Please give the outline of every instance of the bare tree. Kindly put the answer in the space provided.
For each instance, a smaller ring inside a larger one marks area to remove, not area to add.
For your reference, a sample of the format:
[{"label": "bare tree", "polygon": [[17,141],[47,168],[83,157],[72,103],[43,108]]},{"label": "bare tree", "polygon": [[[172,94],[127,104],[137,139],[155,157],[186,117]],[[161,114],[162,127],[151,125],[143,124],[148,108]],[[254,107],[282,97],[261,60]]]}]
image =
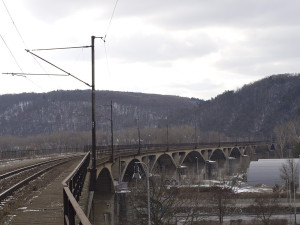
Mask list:
[{"label": "bare tree", "polygon": [[[150,198],[151,220],[151,225],[167,225],[176,223],[177,218],[180,218],[181,224],[186,225],[204,218],[199,215],[199,206],[201,201],[198,196],[196,192],[187,192],[178,188],[168,188],[168,186],[163,185],[163,182],[154,178],[150,178]],[[147,202],[146,189],[144,180],[140,180],[137,185],[137,186],[133,188],[131,194],[130,192],[129,200],[134,212],[135,216],[131,222],[136,222],[137,220],[139,225],[147,224]]]},{"label": "bare tree", "polygon": [[293,120],[288,122],[284,124],[279,125],[274,128],[274,132],[276,139],[277,146],[279,147],[278,150],[278,154],[280,158],[283,158],[284,156],[285,151],[286,151],[288,146],[291,147],[300,142],[299,135],[300,137],[299,122],[300,124],[299,119],[297,120]]},{"label": "bare tree", "polygon": [[300,143],[300,119],[296,120],[293,120],[288,122],[288,124],[290,131],[290,143],[294,145],[295,144]]},{"label": "bare tree", "polygon": [[219,219],[219,223],[223,223],[224,216],[229,215],[235,208],[235,195],[231,188],[227,187],[220,187],[216,186],[211,188],[211,194],[210,203],[213,204],[213,208],[212,206],[213,211],[217,214]]},{"label": "bare tree", "polygon": [[276,138],[276,142],[279,148],[277,151],[280,158],[283,158],[284,156],[284,152],[286,149],[287,144],[288,142],[288,138],[289,136],[287,128],[285,124],[284,125],[280,125],[275,127],[274,129],[274,133]]},{"label": "bare tree", "polygon": [[299,161],[294,159],[287,159],[286,163],[284,163],[280,169],[280,175],[282,179],[286,182],[287,188],[292,195],[293,195],[295,190],[298,188],[299,184]]},{"label": "bare tree", "polygon": [[253,206],[251,206],[253,211],[257,217],[257,219],[261,221],[264,225],[270,225],[271,223],[271,217],[276,213],[279,211],[278,195],[277,194],[273,194],[271,195],[267,195],[259,196],[255,198]]}]

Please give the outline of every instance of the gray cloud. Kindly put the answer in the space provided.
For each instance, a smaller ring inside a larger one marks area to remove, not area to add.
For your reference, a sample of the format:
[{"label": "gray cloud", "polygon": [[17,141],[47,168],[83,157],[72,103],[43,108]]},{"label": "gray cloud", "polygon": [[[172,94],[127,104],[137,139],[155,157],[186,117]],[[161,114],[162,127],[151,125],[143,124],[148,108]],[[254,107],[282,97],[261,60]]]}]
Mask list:
[{"label": "gray cloud", "polygon": [[195,81],[188,84],[186,83],[182,83],[172,84],[171,83],[170,88],[176,90],[177,94],[178,92],[180,96],[192,97],[201,96],[205,97],[204,99],[206,100],[213,96],[215,96],[219,94],[225,90],[225,87],[220,84],[216,84],[216,82],[212,80],[206,79],[205,79],[200,82],[196,81]]},{"label": "gray cloud", "polygon": [[242,27],[246,26],[251,27],[260,27],[284,25],[288,24],[291,25],[298,24],[300,17],[298,12],[300,5],[299,1],[293,0],[286,2],[279,0],[253,1],[253,0],[242,1],[236,0],[209,0],[193,0],[185,1],[179,0],[149,1],[129,0],[122,4],[120,0],[120,7],[118,11],[119,16],[128,16],[147,17],[148,21],[152,21],[160,26],[164,26],[175,29],[189,29],[201,26],[222,26],[222,25],[238,27]]},{"label": "gray cloud", "polygon": [[174,88],[180,88],[192,90],[200,90],[205,91],[214,89],[218,88],[222,88],[222,85],[218,84],[217,85],[214,81],[207,79],[202,80],[204,81],[198,82],[193,82],[189,84],[182,84],[184,83],[178,84],[172,84],[171,87]]},{"label": "gray cloud", "polygon": [[291,70],[292,68],[299,72],[299,68],[291,67],[291,61],[300,58],[300,42],[299,44],[300,33],[299,35],[300,27],[291,28],[293,27],[277,27],[270,29],[249,29],[247,32],[249,40],[244,43],[240,43],[236,45],[231,46],[231,49],[228,55],[224,54],[222,59],[217,62],[215,66],[223,70],[229,70],[243,74],[252,74],[277,73]]},{"label": "gray cloud", "polygon": [[33,15],[38,19],[44,21],[48,23],[53,23],[62,18],[69,16],[78,11],[83,10],[94,7],[99,6],[99,1],[95,0],[87,0],[83,1],[79,0],[71,0],[73,1],[65,0],[47,0],[43,1],[37,0],[25,0],[24,2],[26,6],[27,6],[31,13]]},{"label": "gray cloud", "polygon": [[186,59],[193,58],[202,57],[212,52],[217,50],[218,47],[216,43],[203,33],[202,35],[196,37],[192,37],[184,39],[176,39],[171,36],[163,36],[159,34],[143,35],[136,35],[129,38],[124,38],[115,43],[110,46],[108,42],[108,49],[112,57],[116,57],[122,60],[123,59],[137,61],[168,61],[181,59],[185,58]]},{"label": "gray cloud", "polygon": [[[293,0],[286,2],[279,0],[256,1],[250,0],[245,1],[233,0],[213,0],[209,1],[203,0],[192,0],[186,1],[178,0],[150,1],[130,0],[124,1],[120,0],[116,11],[115,18],[135,17],[142,18],[145,23],[153,24],[167,31],[177,29],[181,31],[192,29],[197,29],[208,26],[229,27],[233,27],[241,29],[248,29],[248,33],[250,41],[246,43],[258,56],[251,55],[247,58],[247,51],[244,56],[231,56],[232,60],[228,59],[223,62],[236,60],[247,63],[257,60],[269,60],[298,55],[298,46],[294,46],[299,36],[299,32],[293,32],[294,26],[298,26],[300,19],[300,15],[298,11],[300,8],[300,1]],[[158,34],[151,34],[147,36],[136,31],[135,36],[121,39],[111,47],[111,54],[124,59],[124,54],[130,59],[145,61],[145,60],[156,61],[165,59],[172,60],[185,57],[197,57],[205,55],[216,50],[217,44],[203,33],[198,35],[189,40],[177,40],[169,36],[161,36]],[[30,0],[26,2],[30,7],[33,13],[45,20],[55,20],[74,13],[80,10],[84,10],[99,6],[99,20],[104,19],[109,20],[115,1],[107,0],[100,1],[92,0],[82,1],[74,0],[71,4],[69,0],[49,1]],[[243,54],[243,46],[237,53]],[[291,28],[283,30],[282,26]],[[104,11],[105,15],[101,14],[100,11]],[[130,24],[128,24],[128,28],[132,28]]]},{"label": "gray cloud", "polygon": [[[165,0],[161,1],[155,0],[148,1],[134,0],[119,0],[106,44],[109,61],[126,63],[141,62],[149,68],[171,76],[173,68],[192,68],[188,71],[196,71],[204,74],[207,70],[211,76],[211,81],[201,82],[201,78],[195,75],[194,84],[183,84],[178,80],[178,86],[171,87],[174,91],[177,87],[183,94],[191,90],[200,95],[210,95],[215,90],[219,90],[223,87],[215,86],[213,82],[218,82],[218,74],[240,74],[235,82],[239,79],[249,80],[249,76],[258,76],[288,72],[299,72],[300,45],[299,41],[300,35],[300,1],[296,0],[283,1],[279,0],[186,0]],[[31,40],[41,40],[41,42],[32,42],[43,46],[31,46],[36,48],[85,45],[90,43],[89,34],[101,35],[105,32],[116,0],[76,0],[72,1],[66,0],[22,0],[24,13],[27,9],[39,22],[37,26],[42,24],[46,27],[42,33],[39,27],[32,29],[31,24],[24,24],[20,29],[25,37]],[[48,60],[48,56],[64,68],[64,61],[90,61],[89,49],[80,52],[77,50],[65,52],[42,53]],[[104,50],[97,40],[97,57],[105,57]],[[123,21],[134,21],[140,21],[144,26],[142,30],[134,24],[127,23]],[[222,37],[219,28],[225,30],[226,37]],[[87,11],[91,17],[80,18],[79,15],[86,15]],[[20,17],[15,19],[17,23],[24,18]],[[87,22],[91,22],[94,26],[90,26]],[[199,68],[195,62],[199,62]],[[143,68],[139,64],[141,72]],[[119,26],[123,26],[121,31]]]},{"label": "gray cloud", "polygon": [[[279,0],[272,0],[258,1],[248,0],[244,1],[236,0],[191,0],[187,1],[177,0],[166,0],[162,1],[156,0],[149,1],[131,0],[120,0],[118,3],[117,12],[115,17],[140,17],[147,18],[147,21],[163,26],[181,29],[187,29],[199,26],[218,26],[222,25],[243,27],[244,26],[253,26],[257,27],[285,25],[287,24],[292,25],[298,24],[300,17],[299,10],[300,6],[300,2],[296,0],[285,1]],[[115,1],[109,0],[88,0],[84,1],[78,0],[68,1],[70,0],[46,0],[42,1],[38,0],[26,0],[26,4],[34,15],[41,19],[46,21],[59,19],[63,17],[68,16],[78,11],[98,7],[100,12],[104,12],[103,16],[107,16],[111,14]]]}]

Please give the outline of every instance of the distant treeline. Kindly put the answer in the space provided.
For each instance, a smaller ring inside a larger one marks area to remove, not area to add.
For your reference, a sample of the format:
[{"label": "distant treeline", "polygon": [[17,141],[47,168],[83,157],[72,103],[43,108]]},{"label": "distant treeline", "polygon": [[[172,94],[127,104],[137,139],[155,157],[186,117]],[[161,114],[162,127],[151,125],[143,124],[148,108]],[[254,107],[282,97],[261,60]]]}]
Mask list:
[{"label": "distant treeline", "polygon": [[[278,143],[280,150],[277,154],[282,155],[286,148],[291,148],[298,140],[300,135],[298,122],[300,117],[300,74],[283,74],[271,76],[245,86],[235,91],[226,91],[212,99],[205,101],[194,98],[186,98],[174,96],[125,92],[101,91],[96,91],[96,111],[97,145],[111,145],[111,120],[113,121],[114,139],[114,144],[136,144],[138,140],[138,129],[140,129],[140,139],[143,143],[150,144],[203,142],[268,140]],[[91,143],[91,90],[76,90],[74,91],[55,91],[41,94],[33,93],[27,93],[12,95],[0,95],[0,150],[25,149],[80,148]]]}]

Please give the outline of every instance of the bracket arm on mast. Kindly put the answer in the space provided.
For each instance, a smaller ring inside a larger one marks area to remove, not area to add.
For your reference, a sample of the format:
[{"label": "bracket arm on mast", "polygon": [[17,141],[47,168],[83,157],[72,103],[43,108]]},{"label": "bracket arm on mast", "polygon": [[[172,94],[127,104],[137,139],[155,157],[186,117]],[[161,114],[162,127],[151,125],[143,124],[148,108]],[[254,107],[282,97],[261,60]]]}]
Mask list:
[{"label": "bracket arm on mast", "polygon": [[70,76],[76,79],[81,82],[90,87],[92,87],[91,85],[84,81],[80,79],[68,72],[57,66],[43,58],[34,53],[27,49],[25,49],[27,52],[44,61],[45,62],[58,69]]}]

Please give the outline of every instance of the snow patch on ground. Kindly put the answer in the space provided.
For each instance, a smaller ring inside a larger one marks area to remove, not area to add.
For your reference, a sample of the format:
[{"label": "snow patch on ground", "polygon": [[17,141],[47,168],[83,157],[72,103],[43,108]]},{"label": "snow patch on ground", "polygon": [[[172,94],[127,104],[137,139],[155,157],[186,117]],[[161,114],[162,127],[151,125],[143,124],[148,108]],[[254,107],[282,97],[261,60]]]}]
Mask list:
[{"label": "snow patch on ground", "polygon": [[263,186],[259,187],[251,186],[245,186],[247,187],[238,188],[234,189],[236,193],[246,193],[244,192],[253,193],[258,193],[271,192],[272,190],[272,188],[271,187]]}]

